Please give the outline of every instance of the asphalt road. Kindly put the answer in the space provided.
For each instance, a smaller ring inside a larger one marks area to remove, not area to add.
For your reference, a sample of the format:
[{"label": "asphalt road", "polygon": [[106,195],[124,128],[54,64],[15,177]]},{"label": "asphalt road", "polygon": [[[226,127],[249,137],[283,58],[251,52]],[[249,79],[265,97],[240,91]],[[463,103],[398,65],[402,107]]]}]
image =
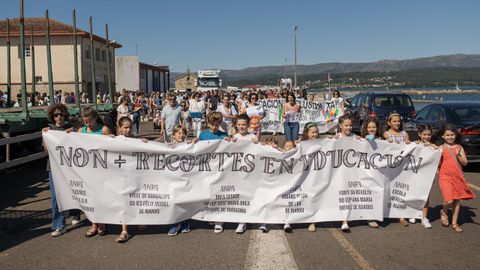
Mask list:
[{"label": "asphalt road", "polygon": [[[66,234],[56,238],[50,237],[50,198],[48,176],[45,170],[45,160],[6,172],[0,172],[1,186],[0,195],[0,269],[119,269],[309,269],[474,269],[480,265],[480,253],[479,199],[462,203],[460,222],[465,232],[461,234],[454,233],[452,229],[441,227],[439,220],[439,211],[442,200],[436,180],[431,193],[429,217],[434,228],[426,230],[418,223],[405,228],[393,220],[385,220],[379,229],[371,229],[363,222],[351,222],[352,232],[348,234],[340,233],[339,223],[320,223],[316,232],[308,232],[305,225],[294,225],[293,233],[285,234],[280,226],[273,226],[269,234],[263,234],[251,225],[245,234],[237,235],[233,224],[227,225],[224,234],[214,234],[211,226],[205,223],[193,222],[191,232],[173,237],[167,236],[168,226],[150,226],[142,231],[132,225],[133,237],[125,244],[116,244],[115,239],[120,231],[120,226],[110,226],[108,235],[101,237],[85,238],[84,233],[89,227],[88,220],[73,229],[70,225]],[[466,176],[477,196],[480,196],[480,166],[471,166],[467,169]]]}]

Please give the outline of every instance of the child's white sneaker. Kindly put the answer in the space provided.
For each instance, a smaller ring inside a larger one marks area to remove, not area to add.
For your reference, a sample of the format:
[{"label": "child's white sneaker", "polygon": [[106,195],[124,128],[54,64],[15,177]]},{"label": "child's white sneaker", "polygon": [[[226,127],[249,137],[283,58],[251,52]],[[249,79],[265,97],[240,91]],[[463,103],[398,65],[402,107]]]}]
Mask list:
[{"label": "child's white sneaker", "polygon": [[422,226],[427,229],[428,229],[432,228],[432,226],[430,222],[427,218],[423,218],[421,222]]},{"label": "child's white sneaker", "polygon": [[223,223],[215,223],[214,229],[214,233],[218,234],[223,232]]},{"label": "child's white sneaker", "polygon": [[416,223],[416,219],[415,218],[411,218],[407,221],[409,221],[409,223],[414,224]]},{"label": "child's white sneaker", "polygon": [[343,223],[341,226],[341,228],[342,232],[349,233],[350,231],[350,226],[349,228],[348,223]]},{"label": "child's white sneaker", "polygon": [[243,234],[246,230],[246,224],[244,223],[239,223],[235,231],[238,234]]}]

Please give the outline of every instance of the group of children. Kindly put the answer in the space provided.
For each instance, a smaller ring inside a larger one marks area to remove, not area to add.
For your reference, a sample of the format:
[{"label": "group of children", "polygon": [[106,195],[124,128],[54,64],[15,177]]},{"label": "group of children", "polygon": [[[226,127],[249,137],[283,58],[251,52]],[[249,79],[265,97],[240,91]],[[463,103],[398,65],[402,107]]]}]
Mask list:
[{"label": "group of children", "polygon": [[[439,182],[444,201],[443,208],[441,212],[441,225],[449,226],[448,211],[451,207],[453,211],[451,224],[454,232],[463,232],[458,223],[458,218],[460,207],[459,201],[476,198],[466,183],[461,167],[466,165],[467,161],[464,149],[457,143],[459,136],[458,132],[454,126],[447,124],[441,134],[445,143],[440,146],[431,143],[432,133],[432,128],[421,124],[418,129],[419,139],[416,143],[442,150],[442,158],[439,168]],[[400,115],[392,112],[386,120],[386,129],[383,133],[378,119],[371,117],[361,127],[360,136],[355,135],[352,131],[353,120],[350,115],[346,114],[340,117],[338,121],[338,132],[332,139],[348,138],[371,141],[376,140],[385,140],[391,143],[411,143],[408,134],[403,130]],[[250,119],[246,114],[240,114],[236,119],[236,132],[232,137],[219,129],[224,116],[219,112],[210,112],[207,117],[208,129],[201,131],[198,137],[194,138],[190,143],[195,143],[204,140],[250,141],[258,144],[258,137],[249,131]],[[121,117],[117,123],[117,135],[132,137],[132,120],[128,117]],[[314,122],[305,124],[301,140],[314,140],[320,138],[319,129]],[[185,126],[179,125],[174,127],[172,134],[173,143],[185,143],[187,138],[187,130]],[[286,141],[281,150],[278,146],[274,136],[267,138],[264,143],[285,152],[295,148],[299,141]],[[172,226],[168,233],[171,237],[181,232],[186,233],[191,230],[187,220]],[[85,235],[88,237],[106,232],[105,225],[94,224]],[[428,200],[423,210],[421,224],[426,228],[432,228],[427,216],[429,204]],[[130,237],[126,225],[122,225],[122,231],[116,242],[126,242]],[[220,234],[223,230],[223,223],[217,222],[214,225],[214,232]],[[235,233],[242,233],[246,231],[246,223],[239,223]],[[341,226],[342,232],[350,232],[348,221],[344,220]],[[406,227],[409,223],[415,223],[415,219],[409,219],[408,223],[403,217],[399,222]],[[373,228],[379,228],[377,221],[368,221],[369,226]],[[91,115],[83,113],[84,122],[89,123]],[[284,224],[284,229],[287,233],[292,231],[290,224]],[[265,223],[258,228],[264,232],[269,232]],[[308,226],[308,230],[313,232],[317,229],[313,223]],[[102,132],[102,127],[97,127],[98,132]],[[84,127],[87,133],[88,126]]]}]

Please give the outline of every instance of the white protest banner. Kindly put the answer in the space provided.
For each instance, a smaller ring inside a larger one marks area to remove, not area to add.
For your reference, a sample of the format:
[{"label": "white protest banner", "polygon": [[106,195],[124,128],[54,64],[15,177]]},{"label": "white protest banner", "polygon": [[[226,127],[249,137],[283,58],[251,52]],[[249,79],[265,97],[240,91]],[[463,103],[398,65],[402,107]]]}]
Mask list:
[{"label": "white protest banner", "polygon": [[[297,101],[301,108],[300,119],[300,133],[302,133],[304,125],[309,122],[316,122],[320,133],[325,133],[337,126],[337,121],[340,116],[343,115],[343,110],[336,102],[322,102],[310,101],[299,99]],[[263,99],[259,101],[262,105],[265,112],[265,115],[261,122],[262,127],[262,131],[277,133],[283,133],[284,131],[282,120],[282,116],[283,104],[285,103],[285,99]]]},{"label": "white protest banner", "polygon": [[440,157],[439,150],[414,144],[391,144],[384,141],[371,142],[349,138],[304,141],[297,148],[285,153],[268,146],[249,142],[203,141],[193,144],[183,144],[169,145],[122,137],[112,138],[107,136],[49,131],[42,135],[48,151],[59,208],[65,210],[75,208],[82,209],[90,221],[113,224],[169,224],[191,218],[199,220],[212,221],[259,223],[301,223],[349,220],[381,220],[385,217],[419,218],[432,184]]}]

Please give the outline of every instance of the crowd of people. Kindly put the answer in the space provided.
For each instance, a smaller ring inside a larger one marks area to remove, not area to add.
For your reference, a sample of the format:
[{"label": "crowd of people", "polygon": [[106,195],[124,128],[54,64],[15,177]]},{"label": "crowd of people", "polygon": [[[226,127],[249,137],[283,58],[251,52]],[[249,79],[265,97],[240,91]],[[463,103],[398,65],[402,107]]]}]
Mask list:
[{"label": "crowd of people", "polygon": [[[253,143],[262,143],[281,151],[289,151],[297,147],[300,142],[306,140],[315,140],[320,138],[318,126],[313,121],[304,126],[303,134],[299,135],[299,122],[300,106],[295,100],[300,97],[305,98],[292,92],[276,91],[259,91],[244,93],[228,93],[215,91],[204,93],[168,93],[164,96],[159,94],[153,94],[147,97],[140,93],[126,91],[115,97],[118,102],[116,125],[112,128],[105,124],[93,108],[87,107],[82,110],[82,126],[72,127],[68,122],[69,117],[67,107],[61,103],[50,107],[48,115],[51,124],[42,131],[57,130],[107,136],[122,135],[128,137],[138,137],[138,123],[142,117],[151,117],[159,129],[159,141],[166,143],[194,143],[205,140],[249,141]],[[447,124],[441,132],[444,143],[437,146],[431,142],[433,129],[425,125],[420,125],[418,129],[419,140],[414,142],[425,147],[431,147],[442,150],[442,158],[439,168],[439,184],[444,200],[440,215],[440,223],[444,226],[450,226],[456,232],[463,232],[458,222],[461,201],[475,198],[474,194],[469,188],[464,178],[461,167],[467,164],[465,151],[458,143],[460,134],[453,125]],[[338,119],[338,131],[331,139],[339,139],[344,138],[370,141],[383,140],[392,143],[411,143],[408,135],[403,129],[400,114],[392,112],[384,123],[380,123],[375,117],[371,117],[362,125],[360,134],[353,134],[352,129],[353,118],[346,113]],[[259,100],[280,97],[287,99],[282,111],[285,130],[285,142],[280,146],[276,136],[262,135],[260,123],[264,112]],[[58,211],[53,181],[51,181],[52,201],[52,236],[59,236],[63,234],[65,226],[65,214]],[[88,237],[107,234],[107,225],[94,223],[85,234]],[[172,226],[167,235],[174,236],[181,232],[186,233],[190,231],[188,220]],[[420,223],[424,228],[432,228],[428,218],[429,203],[427,200]],[[121,243],[126,242],[130,237],[128,226],[122,224],[122,231],[116,240]],[[343,232],[350,232],[348,220],[343,220],[340,227]],[[400,218],[399,223],[406,226],[417,221],[413,219]],[[235,233],[243,233],[247,228],[247,224],[239,223]],[[81,212],[75,211],[72,215],[72,224],[78,223]],[[213,228],[215,233],[221,233],[224,225],[218,221]],[[378,221],[370,220],[367,224],[374,229],[379,227]],[[264,232],[268,232],[267,224],[261,224],[258,228]],[[289,224],[284,224],[284,231],[291,232],[293,227]],[[340,102],[340,93],[336,92],[332,100]],[[316,231],[316,224],[309,224],[308,231]],[[453,210],[451,223],[448,216],[449,209]],[[316,100],[315,96],[306,96],[307,99]]]}]

